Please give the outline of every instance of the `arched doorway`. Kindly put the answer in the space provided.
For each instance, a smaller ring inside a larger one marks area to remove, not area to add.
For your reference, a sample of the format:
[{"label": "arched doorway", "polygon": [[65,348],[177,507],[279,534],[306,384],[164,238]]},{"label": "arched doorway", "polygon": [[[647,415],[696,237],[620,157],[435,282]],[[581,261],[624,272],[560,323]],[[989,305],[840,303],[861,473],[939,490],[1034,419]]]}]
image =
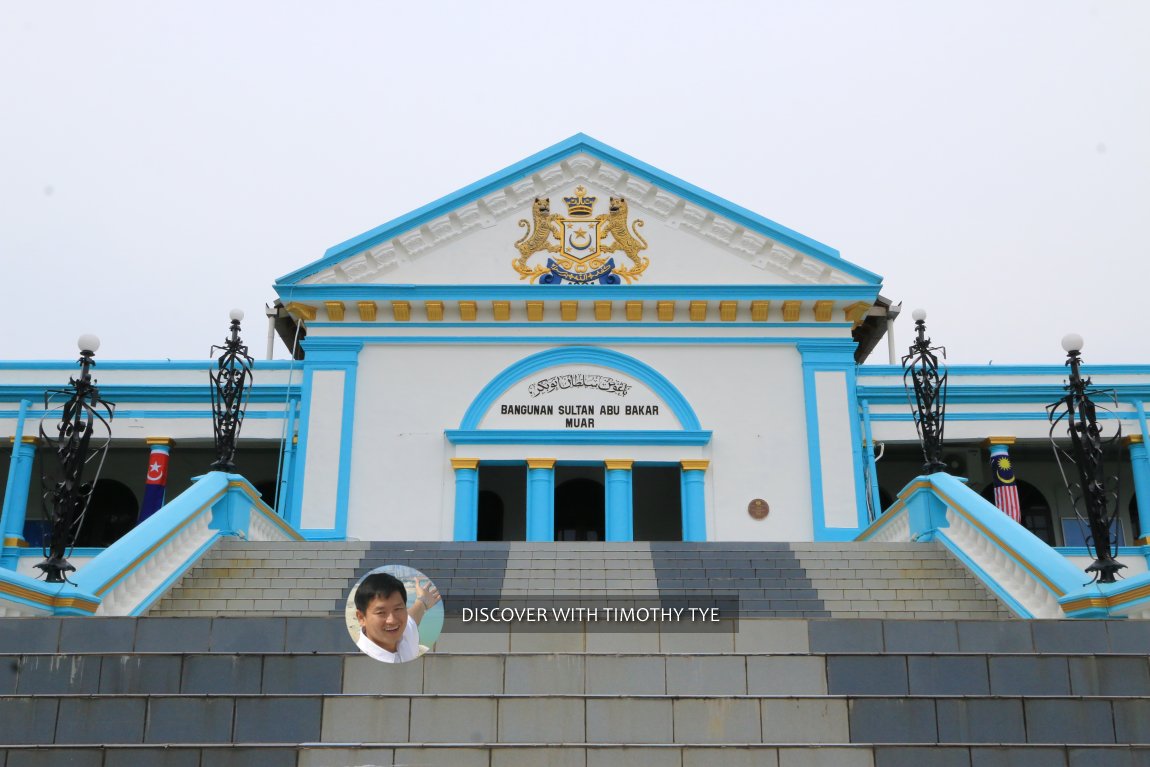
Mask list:
[{"label": "arched doorway", "polygon": [[76,547],[107,547],[131,530],[137,521],[140,507],[138,499],[129,487],[123,483],[113,479],[99,479],[94,487],[87,511],[75,542]]},{"label": "arched doorway", "polygon": [[[1031,484],[1021,480],[1016,480],[1016,485],[1018,489],[1022,525],[1033,534],[1051,546],[1057,545],[1055,535],[1051,508],[1041,491]],[[994,490],[992,482],[981,493],[982,497],[994,504]]]},{"label": "arched doorway", "polygon": [[577,477],[563,482],[556,486],[554,511],[555,527],[555,541],[603,541],[605,537],[605,490],[602,482],[584,477]]}]

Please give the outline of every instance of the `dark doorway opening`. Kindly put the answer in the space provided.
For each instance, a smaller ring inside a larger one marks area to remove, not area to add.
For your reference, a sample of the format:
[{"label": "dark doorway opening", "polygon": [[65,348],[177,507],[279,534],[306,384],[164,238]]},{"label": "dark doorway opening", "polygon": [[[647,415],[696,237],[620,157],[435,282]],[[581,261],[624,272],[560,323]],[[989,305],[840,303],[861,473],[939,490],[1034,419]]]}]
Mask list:
[{"label": "dark doorway opening", "polygon": [[137,521],[139,510],[139,503],[135,495],[127,485],[112,479],[99,479],[95,485],[85,516],[75,543],[76,547],[107,547],[131,530]]},{"label": "dark doorway opening", "polygon": [[526,541],[526,493],[527,478],[525,465],[488,465],[480,463],[479,471],[477,541]]},{"label": "dark doorway opening", "polygon": [[635,541],[682,541],[682,529],[681,471],[678,465],[659,466],[634,466],[632,472],[633,536]]},{"label": "dark doorway opening", "polygon": [[603,541],[605,537],[605,490],[603,482],[603,469],[598,467],[559,466],[555,472],[555,501],[554,508],[556,541]]},{"label": "dark doorway opening", "polygon": [[[1054,529],[1051,508],[1041,491],[1029,483],[1016,479],[1018,490],[1022,525],[1033,534],[1051,546],[1057,546]],[[994,492],[993,483],[985,488],[981,493],[982,497],[994,504]]]}]

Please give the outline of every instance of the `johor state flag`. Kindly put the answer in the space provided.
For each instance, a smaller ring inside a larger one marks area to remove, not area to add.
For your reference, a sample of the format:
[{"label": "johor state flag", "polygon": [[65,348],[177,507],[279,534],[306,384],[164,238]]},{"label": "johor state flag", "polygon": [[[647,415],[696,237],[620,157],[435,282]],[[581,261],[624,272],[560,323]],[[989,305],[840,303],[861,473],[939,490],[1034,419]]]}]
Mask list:
[{"label": "johor state flag", "polygon": [[139,515],[140,523],[158,510],[164,503],[168,475],[169,447],[165,445],[153,445],[149,456],[144,495]]},{"label": "johor state flag", "polygon": [[994,477],[994,491],[995,505],[1015,521],[1021,523],[1021,515],[1019,498],[1014,469],[1011,460],[1004,450],[1003,452],[992,452],[991,461]]}]

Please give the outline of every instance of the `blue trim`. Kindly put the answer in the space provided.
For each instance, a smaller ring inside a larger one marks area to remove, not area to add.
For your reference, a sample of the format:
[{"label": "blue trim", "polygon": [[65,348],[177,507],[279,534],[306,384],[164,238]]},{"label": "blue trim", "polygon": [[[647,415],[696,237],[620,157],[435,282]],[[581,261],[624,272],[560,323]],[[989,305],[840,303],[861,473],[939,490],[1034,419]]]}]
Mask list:
[{"label": "blue trim", "polygon": [[866,488],[863,452],[863,439],[860,420],[857,393],[857,383],[852,351],[851,364],[845,369],[846,389],[844,393],[848,401],[848,411],[851,415],[850,424],[856,505],[856,529],[852,531],[851,540],[870,523],[867,514]]},{"label": "blue trim", "polygon": [[478,488],[479,480],[478,469],[456,468],[454,472],[455,476],[455,500],[454,513],[453,540],[458,541],[472,542],[477,540]]},{"label": "blue trim", "polygon": [[703,542],[707,540],[706,529],[706,471],[701,469],[681,469],[682,528],[683,542]]},{"label": "blue trim", "polygon": [[[26,518],[28,498],[35,454],[35,445],[25,443],[23,439],[27,413],[31,404],[30,400],[22,400],[18,411],[6,487],[2,507],[0,507],[0,535],[5,540],[11,537],[23,540],[23,531]],[[0,540],[0,568],[16,570],[19,549],[14,546],[4,546]]]},{"label": "blue trim", "polygon": [[[626,344],[657,345],[770,345],[791,346],[811,339],[794,337],[716,336],[671,336],[663,337],[641,336],[592,336],[577,334],[566,336],[531,336],[510,334],[497,336],[480,336],[476,335],[458,336],[439,335],[421,336],[356,336],[353,340],[366,344],[415,345],[532,345],[597,344],[620,345]],[[842,339],[828,339],[836,342]]]},{"label": "blue trim", "polygon": [[557,430],[502,430],[461,429],[457,430],[445,430],[445,437],[453,444],[495,444],[518,445],[546,444],[619,445],[660,445],[699,446],[709,444],[713,432],[708,430],[675,431],[659,430],[642,431],[606,430],[573,431]]},{"label": "blue trim", "polygon": [[[1079,547],[1073,546],[1057,546],[1052,548],[1056,551],[1064,556],[1087,557],[1093,558],[1094,556],[1086,546]],[[1115,547],[1114,557],[1143,556],[1150,547],[1130,545]]]},{"label": "blue trim", "polygon": [[303,489],[306,472],[307,454],[307,444],[310,428],[310,414],[314,393],[311,367],[305,363],[303,373],[299,436],[297,443],[295,466],[291,480],[290,505],[285,519],[308,540],[310,531],[302,529],[302,511]]},{"label": "blue trim", "polygon": [[[217,362],[210,359],[194,360],[115,360],[98,359],[93,366],[94,371],[113,370],[154,370],[158,371],[191,370],[207,372],[218,367]],[[0,371],[13,370],[78,370],[78,363],[74,360],[0,360]],[[294,364],[289,360],[254,360],[253,365],[254,371],[269,370],[287,370]],[[100,386],[102,394],[106,387]],[[52,388],[59,388],[59,384]]]},{"label": "blue trim", "polygon": [[419,284],[330,283],[297,285],[277,285],[276,289],[283,302],[356,301],[400,301],[417,302],[429,300],[449,301],[464,300],[569,300],[575,298],[586,301],[597,300],[623,301],[628,300],[766,300],[770,301],[805,300],[873,301],[877,299],[879,284],[850,285],[810,284],[795,285],[781,284],[744,285],[722,284],[536,285],[510,283],[504,284]]},{"label": "blue trim", "polygon": [[[1048,421],[1048,415],[1044,412],[955,412],[948,409],[946,416],[946,421]],[[878,422],[913,422],[912,413],[906,413],[871,413],[871,420]],[[1133,420],[1134,413],[1110,413],[1099,410],[1096,415],[1099,420]]]},{"label": "blue trim", "polygon": [[526,539],[530,542],[553,542],[555,538],[554,505],[554,468],[529,468],[527,472],[527,500]]},{"label": "blue trim", "polygon": [[[995,384],[991,385],[951,384],[947,390],[947,404],[990,403],[1039,403],[1046,404],[1056,401],[1066,394],[1064,387],[1057,384]],[[906,404],[906,393],[900,381],[898,385],[880,386],[859,386],[859,395],[865,397],[878,404]],[[1143,384],[1121,384],[1102,386],[1101,388],[1113,390],[1121,404],[1150,397],[1150,380]]]},{"label": "blue trim", "polygon": [[619,371],[640,381],[651,389],[671,408],[685,431],[699,431],[699,420],[684,396],[657,370],[633,357],[609,349],[587,346],[569,346],[540,352],[525,358],[508,367],[489,382],[474,400],[462,419],[460,430],[476,430],[493,403],[512,386],[537,371],[563,364],[589,364]]},{"label": "blue trim", "polygon": [[653,184],[676,196],[713,211],[725,218],[820,260],[860,279],[878,284],[882,277],[841,259],[838,251],[744,208],[714,195],[625,154],[584,134],[579,133],[506,168],[392,221],[330,248],[321,259],[278,279],[276,283],[294,283],[356,253],[410,231],[459,207],[489,194],[575,154],[586,153]]},{"label": "blue trim", "polygon": [[[758,329],[803,328],[852,328],[854,323],[844,322],[662,322],[639,321],[633,322],[594,321],[578,322],[527,322],[507,321],[485,322],[407,322],[357,322],[351,323],[319,322],[308,322],[308,329],[331,328],[345,329],[349,327],[360,328],[383,328],[388,330],[451,328],[455,329],[482,328],[486,329],[583,328],[590,326],[597,328],[689,328],[693,329],[750,328]],[[364,341],[371,336],[363,336]]]},{"label": "blue trim", "polygon": [[[150,402],[211,403],[211,393],[206,382],[201,385],[174,385],[152,384],[132,385],[112,384],[99,386],[101,396],[111,402]],[[61,382],[51,384],[34,385],[36,384],[0,385],[0,401],[14,401],[22,399],[36,400],[42,404],[45,391],[62,389]],[[282,403],[289,395],[289,388],[282,385],[255,385],[250,390],[249,403]],[[290,390],[290,396],[299,396],[298,386]]]},{"label": "blue trim", "polygon": [[634,540],[633,523],[633,500],[632,469],[605,469],[605,541],[629,542]]},{"label": "blue trim", "polygon": [[[119,422],[127,418],[150,419],[212,419],[212,413],[209,409],[201,410],[139,410],[117,409],[114,414]],[[246,412],[245,419],[262,420],[273,420],[283,418],[283,411],[270,411],[252,410]],[[0,410],[0,418],[12,418],[17,417],[17,411],[5,410]],[[42,408],[29,410],[29,415],[39,418],[45,412]]]},{"label": "blue trim", "polygon": [[345,369],[339,464],[338,465],[338,483],[334,531],[340,538],[346,538],[348,517],[351,479],[351,465],[353,450],[354,417],[358,368],[356,363]]},{"label": "blue trim", "polygon": [[[952,375],[967,376],[1013,376],[1038,375],[1067,376],[1067,368],[1063,365],[976,365],[961,364],[948,366],[948,370]],[[1083,373],[1091,376],[1108,375],[1150,375],[1150,365],[1124,364],[1083,364]],[[895,365],[864,365],[859,368],[860,377],[895,376],[901,381],[903,372],[902,367]]]},{"label": "blue trim", "polygon": [[875,446],[870,418],[869,403],[866,399],[861,399],[860,404],[862,414],[867,456],[867,465],[872,484],[871,493],[871,503],[876,519],[885,511],[881,506],[881,498],[877,472],[877,462],[875,456]]}]

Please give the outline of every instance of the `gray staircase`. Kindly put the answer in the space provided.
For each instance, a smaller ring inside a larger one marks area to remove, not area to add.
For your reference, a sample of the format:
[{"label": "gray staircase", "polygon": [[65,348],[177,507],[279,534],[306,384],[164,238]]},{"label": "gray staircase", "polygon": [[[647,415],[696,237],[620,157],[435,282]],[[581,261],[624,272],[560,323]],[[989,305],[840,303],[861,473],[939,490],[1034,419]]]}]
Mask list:
[{"label": "gray staircase", "polygon": [[405,564],[421,570],[437,584],[449,609],[474,598],[529,598],[578,597],[588,600],[640,598],[737,599],[740,616],[806,618],[829,617],[955,619],[994,619],[1011,617],[1006,607],[940,545],[901,543],[483,543],[391,542],[260,543],[228,540],[217,545],[148,612],[150,616],[315,615],[341,614],[350,587],[371,568],[387,564]]},{"label": "gray staircase", "polygon": [[1150,622],[802,619],[744,618],[706,634],[681,633],[664,626],[632,633],[601,633],[576,627],[562,633],[534,633],[515,626],[491,633],[471,633],[452,621],[428,656],[396,667],[378,663],[356,652],[340,617],[288,617],[0,619],[0,766],[39,765],[313,767],[332,765],[578,765],[849,767],[1142,765],[1150,764]]}]

